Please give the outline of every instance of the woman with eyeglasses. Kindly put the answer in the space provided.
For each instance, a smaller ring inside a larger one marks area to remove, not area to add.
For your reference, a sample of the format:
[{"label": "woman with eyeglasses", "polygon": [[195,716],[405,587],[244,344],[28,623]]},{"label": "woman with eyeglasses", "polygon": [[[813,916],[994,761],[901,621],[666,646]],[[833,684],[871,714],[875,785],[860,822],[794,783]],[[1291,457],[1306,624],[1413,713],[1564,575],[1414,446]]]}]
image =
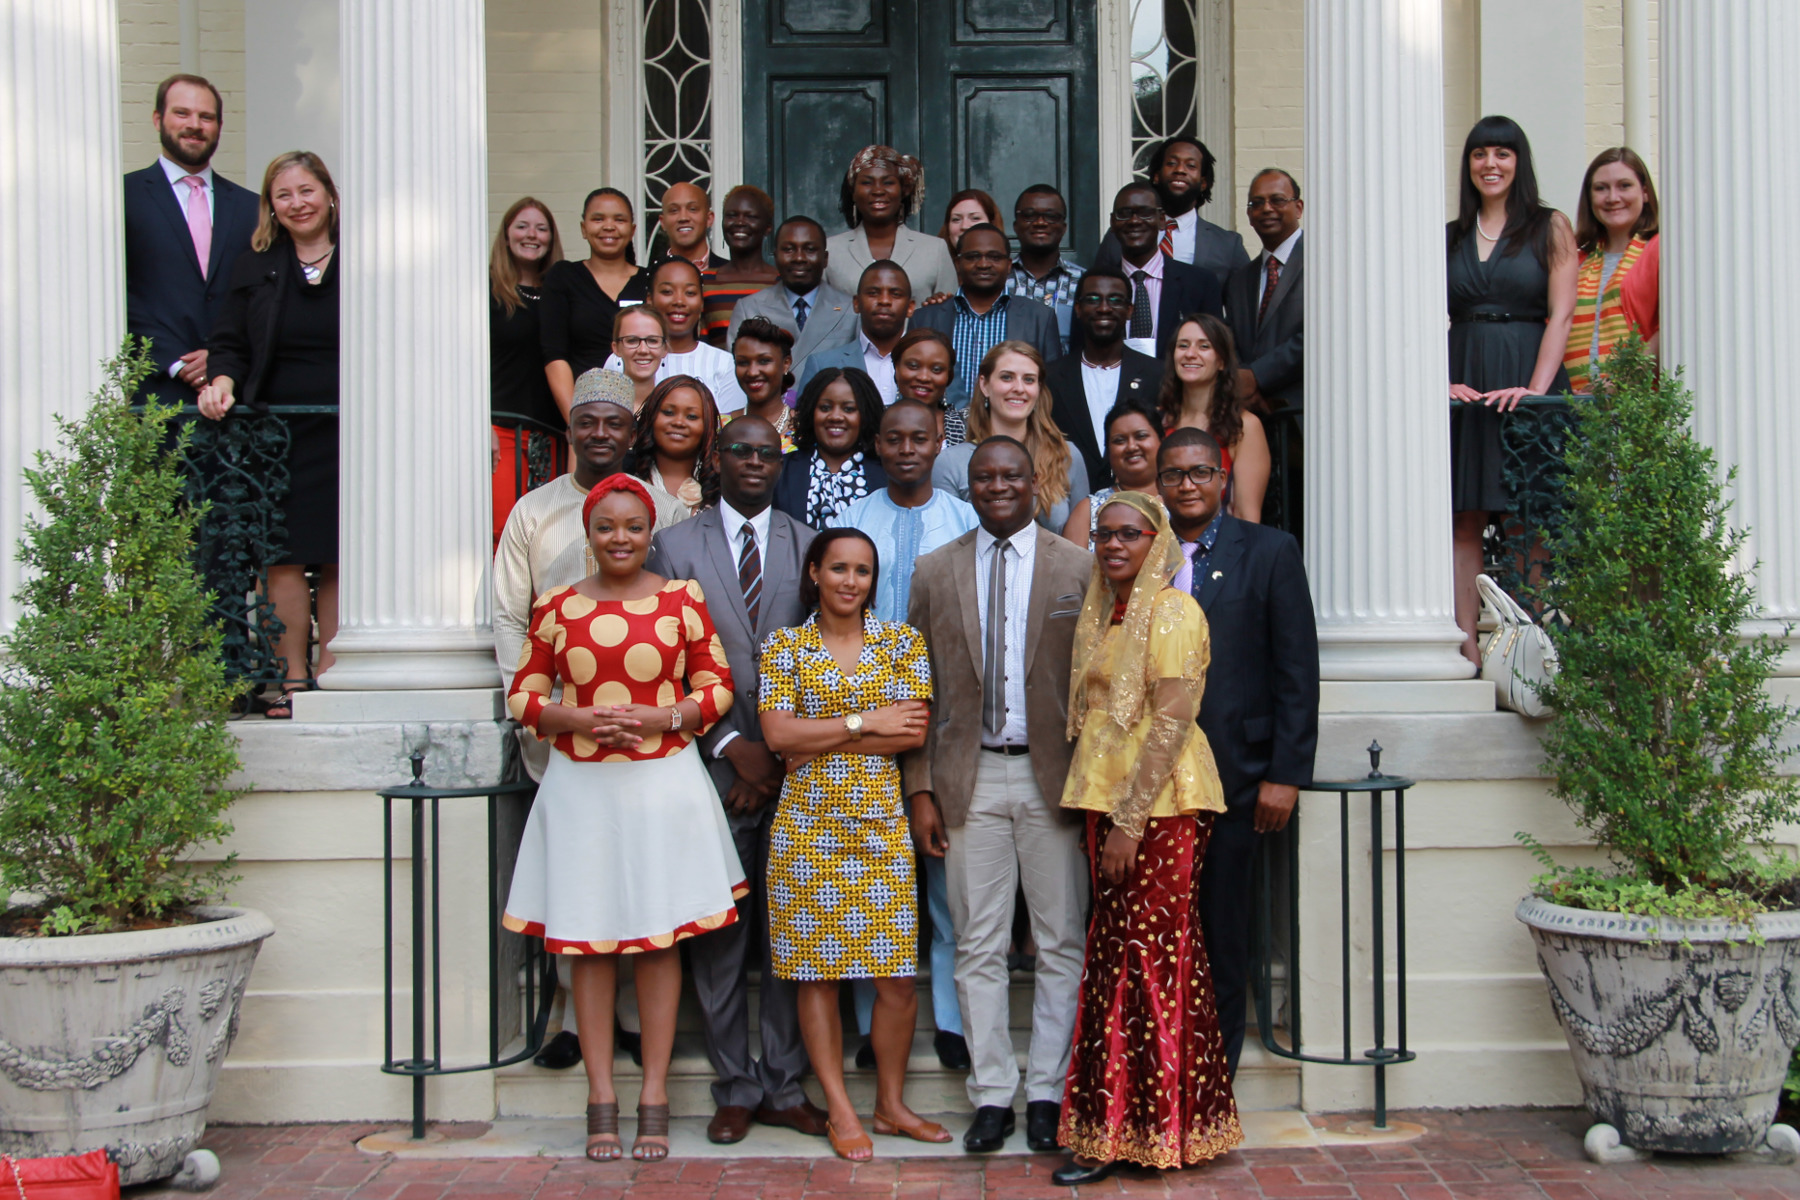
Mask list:
[{"label": "woman with eyeglasses", "polygon": [[[743,409],[745,401],[736,379],[733,355],[698,339],[704,308],[704,282],[699,268],[684,257],[672,256],[656,264],[649,273],[649,296],[646,304],[662,315],[667,338],[665,355],[656,373],[659,383],[680,374],[705,382],[719,411],[734,416]],[[622,360],[608,358],[607,369],[623,370]]]},{"label": "woman with eyeglasses", "polygon": [[1106,452],[1116,485],[1097,490],[1074,506],[1062,531],[1064,538],[1091,549],[1099,513],[1112,497],[1122,491],[1137,492],[1154,497],[1158,495],[1157,456],[1162,439],[1151,417],[1136,405],[1116,404],[1105,417]]},{"label": "woman with eyeglasses", "polygon": [[1239,367],[1234,340],[1225,322],[1209,314],[1197,313],[1183,318],[1171,345],[1157,401],[1165,435],[1186,425],[1209,433],[1222,447],[1223,466],[1231,480],[1227,506],[1233,517],[1258,524],[1272,468],[1272,457],[1261,417],[1246,408],[1237,394]]},{"label": "woman with eyeglasses", "polygon": [[789,406],[788,395],[794,384],[792,349],[795,340],[793,334],[763,317],[753,316],[740,322],[732,349],[736,378],[746,400],[745,414],[765,419],[777,429],[784,452],[793,452],[794,409]]},{"label": "woman with eyeglasses", "polygon": [[1214,815],[1226,807],[1211,749],[1196,725],[1211,650],[1206,619],[1191,595],[1170,585],[1185,560],[1161,502],[1137,491],[1120,491],[1101,507],[1094,531],[1095,560],[1074,640],[1068,734],[1077,743],[1061,806],[1084,813],[1092,883],[1092,913],[1058,1138],[1076,1157],[1051,1177],[1059,1187],[1101,1181],[1129,1162],[1162,1170],[1207,1162],[1243,1141],[1230,1085],[1200,923],[1198,879]]},{"label": "woman with eyeglasses", "polygon": [[774,508],[817,530],[833,525],[842,509],[887,485],[887,478],[875,449],[884,405],[872,379],[859,368],[833,368],[824,369],[807,382],[795,409],[795,450],[785,461],[777,483]]},{"label": "woman with eyeglasses", "polygon": [[620,310],[614,320],[613,353],[611,361],[617,360],[617,369],[632,381],[637,405],[641,406],[655,387],[667,350],[669,338],[667,323],[660,312],[646,305],[634,305]]},{"label": "woman with eyeglasses", "polygon": [[587,260],[555,262],[546,273],[540,310],[540,334],[547,381],[560,412],[566,421],[577,378],[587,370],[605,365],[619,308],[641,302],[647,295],[647,277],[634,261],[635,218],[630,200],[620,190],[603,187],[590,192],[583,204],[580,233],[591,249]]},{"label": "woman with eyeglasses", "polygon": [[637,413],[635,438],[626,456],[625,471],[674,495],[683,506],[683,519],[717,503],[720,485],[714,447],[719,425],[718,413],[710,389],[701,380],[677,374],[657,384]]}]

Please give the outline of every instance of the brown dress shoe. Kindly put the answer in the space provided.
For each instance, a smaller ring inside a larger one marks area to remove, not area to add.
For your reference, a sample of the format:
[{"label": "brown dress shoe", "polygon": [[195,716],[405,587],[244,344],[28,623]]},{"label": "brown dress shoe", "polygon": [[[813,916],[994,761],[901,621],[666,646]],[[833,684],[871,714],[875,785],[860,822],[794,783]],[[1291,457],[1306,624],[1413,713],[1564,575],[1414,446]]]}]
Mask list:
[{"label": "brown dress shoe", "polygon": [[798,1104],[785,1109],[774,1109],[765,1104],[755,1111],[755,1120],[759,1123],[772,1126],[787,1127],[809,1136],[827,1137],[829,1133],[828,1115],[806,1098]]},{"label": "brown dress shoe", "polygon": [[710,1142],[717,1144],[734,1144],[740,1142],[747,1136],[752,1119],[752,1110],[746,1106],[726,1105],[717,1109],[707,1128],[707,1136]]}]

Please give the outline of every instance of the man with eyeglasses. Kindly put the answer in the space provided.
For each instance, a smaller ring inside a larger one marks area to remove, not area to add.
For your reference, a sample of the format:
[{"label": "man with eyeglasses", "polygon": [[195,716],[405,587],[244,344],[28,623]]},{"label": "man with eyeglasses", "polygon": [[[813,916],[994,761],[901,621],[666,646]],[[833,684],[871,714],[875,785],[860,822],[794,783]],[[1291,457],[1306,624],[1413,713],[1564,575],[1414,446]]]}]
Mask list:
[{"label": "man with eyeglasses", "polygon": [[1155,410],[1162,371],[1161,361],[1126,346],[1124,340],[1133,302],[1131,285],[1120,272],[1096,268],[1081,275],[1075,299],[1075,314],[1085,334],[1080,350],[1048,365],[1044,377],[1053,399],[1052,419],[1081,452],[1086,464],[1090,487],[1096,489],[1114,486],[1113,470],[1106,455],[1105,418],[1116,403],[1126,403],[1143,411],[1154,428],[1161,428]]},{"label": "man with eyeglasses", "polygon": [[[1221,281],[1208,270],[1179,262],[1161,249],[1164,216],[1157,190],[1148,183],[1127,184],[1116,194],[1111,213],[1111,231],[1121,251],[1120,269],[1133,286],[1133,305],[1126,333],[1126,346],[1164,360],[1183,317],[1200,311],[1222,317]],[[1071,337],[1072,348],[1084,345],[1085,332],[1078,318]]]},{"label": "man with eyeglasses", "polygon": [[[1163,211],[1162,249],[1177,261],[1203,268],[1223,282],[1250,258],[1238,233],[1201,218],[1198,211],[1208,203],[1214,190],[1216,158],[1204,144],[1188,136],[1175,136],[1158,145],[1149,156],[1149,182],[1156,188]],[[1118,243],[1109,232],[1096,254],[1096,266],[1117,267],[1120,259]]]},{"label": "man with eyeglasses", "polygon": [[1012,260],[1006,235],[991,224],[983,223],[966,228],[958,242],[954,257],[959,283],[958,291],[949,299],[920,307],[912,317],[913,328],[934,328],[951,338],[956,356],[956,377],[945,395],[948,406],[966,410],[982,359],[993,346],[1004,340],[1021,340],[1035,347],[1047,362],[1062,356],[1055,314],[1042,303],[1006,292],[1012,273]]},{"label": "man with eyeglasses", "polygon": [[1245,211],[1263,246],[1261,254],[1232,273],[1225,287],[1227,322],[1233,333],[1240,360],[1237,393],[1240,398],[1269,409],[1303,404],[1304,347],[1303,340],[1303,234],[1300,226],[1304,208],[1297,182],[1282,168],[1266,168],[1252,179]]},{"label": "man with eyeglasses", "polygon": [[766,419],[745,415],[729,422],[719,434],[720,504],[655,535],[645,569],[670,578],[699,581],[733,677],[737,702],[698,743],[723,803],[749,887],[735,923],[689,942],[689,963],[704,1022],[706,1050],[717,1077],[711,1088],[716,1110],[706,1132],[713,1143],[734,1145],[747,1135],[751,1122],[789,1127],[813,1136],[826,1135],[826,1115],[808,1100],[800,1082],[809,1062],[799,1030],[795,984],[763,971],[759,1005],[760,1061],[751,1055],[747,973],[751,938],[760,939],[759,962],[769,962],[765,882],[769,834],[785,772],[781,760],[766,748],[758,719],[758,654],[763,640],[776,629],[800,624],[805,614],[798,595],[804,555],[813,531],[771,507],[782,458],[779,434]]},{"label": "man with eyeglasses", "polygon": [[1048,184],[1035,184],[1025,189],[1015,202],[1014,225],[1019,248],[1006,288],[1007,294],[1022,296],[1048,306],[1056,315],[1062,352],[1067,355],[1071,321],[1082,270],[1079,264],[1062,256],[1061,245],[1067,230],[1067,206],[1059,190]]},{"label": "man with eyeglasses", "polygon": [[1286,828],[1301,788],[1311,784],[1318,733],[1319,661],[1313,607],[1298,544],[1290,534],[1229,516],[1222,503],[1228,480],[1218,442],[1204,431],[1183,426],[1165,437],[1158,451],[1158,488],[1187,562],[1170,583],[1191,593],[1206,615],[1213,649],[1198,721],[1214,753],[1228,808],[1215,819],[1198,886],[1201,919],[1229,1067],[1234,1075],[1244,1040],[1250,953],[1251,875],[1260,836]]}]

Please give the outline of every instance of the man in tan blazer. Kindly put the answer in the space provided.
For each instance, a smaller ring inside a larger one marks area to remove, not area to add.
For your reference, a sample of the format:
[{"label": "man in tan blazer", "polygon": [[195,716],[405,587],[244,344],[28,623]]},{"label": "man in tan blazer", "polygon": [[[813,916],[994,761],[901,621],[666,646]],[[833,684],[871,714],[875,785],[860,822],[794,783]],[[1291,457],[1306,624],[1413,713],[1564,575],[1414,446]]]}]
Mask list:
[{"label": "man in tan blazer", "polygon": [[1009,1034],[1007,953],[1015,892],[1022,883],[1038,953],[1031,1042],[1025,1078],[1028,1142],[1034,1151],[1054,1150],[1082,967],[1088,877],[1077,824],[1059,807],[1072,752],[1066,733],[1072,642],[1093,560],[1087,552],[1036,524],[1037,495],[1032,458],[1022,443],[1001,435],[982,442],[969,462],[970,499],[981,526],[917,561],[907,619],[927,639],[937,697],[927,743],[900,760],[915,840],[924,854],[946,857],[950,905],[958,939],[955,975],[972,1065],[966,1088],[978,1112],[963,1142],[970,1152],[998,1151],[1015,1128],[1020,1073]]}]

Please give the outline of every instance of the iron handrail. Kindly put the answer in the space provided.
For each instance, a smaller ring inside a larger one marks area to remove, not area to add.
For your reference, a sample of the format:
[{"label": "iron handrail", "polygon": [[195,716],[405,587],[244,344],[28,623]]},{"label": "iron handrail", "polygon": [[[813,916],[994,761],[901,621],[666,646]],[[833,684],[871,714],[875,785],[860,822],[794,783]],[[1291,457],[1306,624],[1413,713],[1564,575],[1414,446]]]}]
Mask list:
[{"label": "iron handrail", "polygon": [[[384,831],[384,1073],[412,1078],[412,1138],[425,1138],[426,1082],[430,1077],[499,1069],[529,1059],[541,1049],[556,991],[555,965],[537,939],[525,938],[525,1048],[503,1058],[500,1000],[503,982],[498,803],[501,797],[532,793],[538,785],[526,778],[473,787],[435,788],[423,783],[425,754],[415,751],[411,757],[412,783],[382,790]],[[488,1061],[445,1066],[441,1042],[441,945],[439,806],[442,800],[486,797],[488,969]],[[411,955],[410,959],[412,1050],[409,1058],[395,1056],[394,801],[410,802]],[[427,990],[427,956],[431,981]],[[427,815],[430,828],[427,852]]]}]

